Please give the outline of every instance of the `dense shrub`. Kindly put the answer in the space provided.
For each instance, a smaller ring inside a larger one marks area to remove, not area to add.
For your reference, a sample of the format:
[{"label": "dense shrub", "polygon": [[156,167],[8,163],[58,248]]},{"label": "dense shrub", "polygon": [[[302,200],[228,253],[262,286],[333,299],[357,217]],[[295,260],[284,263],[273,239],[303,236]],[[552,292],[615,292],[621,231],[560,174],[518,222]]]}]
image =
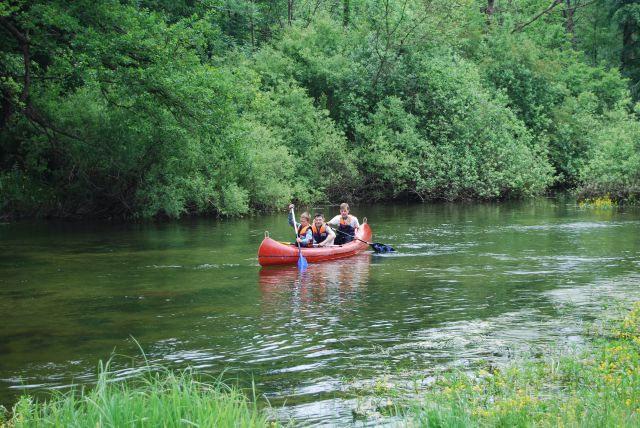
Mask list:
[{"label": "dense shrub", "polygon": [[[348,199],[386,199],[408,194],[417,199],[487,199],[538,195],[552,186],[615,193],[620,199],[631,200],[637,192],[635,161],[637,116],[630,115],[630,86],[637,85],[638,69],[632,55],[635,26],[630,9],[617,4],[550,7],[539,0],[499,3],[490,15],[485,1],[366,1],[281,4],[259,1],[235,0],[220,8],[213,2],[50,1],[10,2],[0,8],[0,215],[38,215],[148,218],[189,214],[238,215],[281,207],[294,199],[303,203]],[[622,27],[605,22],[614,15]]]},{"label": "dense shrub", "polygon": [[581,190],[582,196],[589,197],[608,195],[618,201],[637,203],[640,199],[640,122],[629,117],[626,112],[618,110],[608,114],[606,124],[594,133],[594,142],[593,156],[582,171],[581,176],[583,183]]},{"label": "dense shrub", "polygon": [[449,199],[490,198],[536,194],[544,190],[551,182],[551,171],[546,159],[546,147],[540,142],[534,140],[532,134],[505,104],[504,97],[494,97],[483,87],[477,67],[465,60],[447,52],[436,52],[416,58],[416,85],[412,90],[414,96],[407,100],[409,111],[419,118],[418,126],[421,134],[435,146],[435,156],[431,170],[425,170],[421,185],[421,191],[433,196]]}]

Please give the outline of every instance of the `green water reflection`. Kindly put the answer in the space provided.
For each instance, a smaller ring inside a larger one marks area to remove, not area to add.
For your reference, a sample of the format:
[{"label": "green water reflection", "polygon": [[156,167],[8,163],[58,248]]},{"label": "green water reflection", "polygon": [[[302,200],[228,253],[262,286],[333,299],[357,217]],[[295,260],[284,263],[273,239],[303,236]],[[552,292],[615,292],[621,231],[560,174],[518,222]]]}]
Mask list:
[{"label": "green water reflection", "polygon": [[[480,360],[498,360],[552,346],[573,346],[581,342],[582,321],[594,317],[605,300],[637,299],[640,274],[640,213],[635,210],[586,210],[566,200],[540,200],[517,203],[354,206],[354,214],[368,217],[376,241],[393,245],[399,253],[378,255],[368,252],[346,260],[313,265],[302,274],[294,267],[259,268],[256,251],[266,229],[277,239],[291,239],[285,213],[228,221],[204,220],[148,225],[117,225],[51,222],[0,224],[0,385],[0,402],[8,406],[22,390],[39,392],[43,387],[93,381],[97,362],[115,353],[136,357],[141,354],[131,337],[136,338],[151,361],[178,367],[193,366],[215,374],[222,370],[248,384],[252,379],[276,407],[287,401],[283,416],[304,419],[311,423],[351,421],[352,392],[386,373],[402,379],[404,369],[429,375],[443,366],[472,364]],[[116,359],[115,366],[126,377],[129,360]]]}]

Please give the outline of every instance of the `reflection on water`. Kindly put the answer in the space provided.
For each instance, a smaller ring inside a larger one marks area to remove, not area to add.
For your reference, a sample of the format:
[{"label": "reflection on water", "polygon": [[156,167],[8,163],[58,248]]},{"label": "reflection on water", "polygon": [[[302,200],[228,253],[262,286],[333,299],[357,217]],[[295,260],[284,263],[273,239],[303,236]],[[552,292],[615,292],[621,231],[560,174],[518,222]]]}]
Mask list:
[{"label": "reflection on water", "polygon": [[348,259],[322,263],[310,264],[307,269],[301,271],[294,265],[265,267],[259,270],[259,285],[262,296],[262,303],[265,314],[270,315],[273,310],[281,310],[283,305],[290,305],[292,309],[308,305],[329,303],[335,305],[343,305],[348,304],[350,300],[361,298],[369,278],[370,253],[356,255]]},{"label": "reflection on water", "polygon": [[[636,300],[640,293],[640,212],[581,210],[569,201],[547,200],[509,204],[437,205],[356,207],[370,219],[375,241],[395,246],[397,254],[362,253],[347,259],[310,265],[303,273],[295,265],[259,268],[256,252],[266,229],[277,239],[290,239],[291,232],[283,216],[261,216],[259,226],[254,219],[193,221],[152,225],[115,225],[39,223],[0,225],[0,312],[7,314],[0,325],[0,403],[10,406],[20,392],[94,381],[98,359],[106,360],[114,352],[141,360],[136,338],[150,362],[177,367],[193,366],[217,376],[220,372],[248,387],[254,381],[258,394],[266,396],[283,419],[292,418],[303,424],[349,425],[353,422],[351,410],[360,405],[355,396],[382,379],[404,388],[427,381],[438,371],[451,366],[471,367],[475,364],[499,364],[509,359],[583,346],[583,324],[599,314],[604,302]],[[113,367],[123,379],[137,370],[128,358],[115,358]]]},{"label": "reflection on water", "polygon": [[[340,379],[333,378],[327,374],[349,369],[353,359],[351,342],[361,342],[362,338],[352,335],[346,327],[357,310],[358,304],[365,299],[371,258],[371,254],[359,254],[349,259],[309,265],[306,270],[300,272],[296,266],[276,266],[262,268],[259,273],[259,287],[261,295],[261,321],[265,328],[263,334],[257,337],[252,352],[257,352],[262,359],[257,361],[267,361],[282,360],[277,366],[266,370],[263,378],[268,390],[265,394],[273,404],[296,403],[301,406],[308,406],[326,395],[334,396],[344,388]],[[278,384],[277,391],[267,386]]]}]

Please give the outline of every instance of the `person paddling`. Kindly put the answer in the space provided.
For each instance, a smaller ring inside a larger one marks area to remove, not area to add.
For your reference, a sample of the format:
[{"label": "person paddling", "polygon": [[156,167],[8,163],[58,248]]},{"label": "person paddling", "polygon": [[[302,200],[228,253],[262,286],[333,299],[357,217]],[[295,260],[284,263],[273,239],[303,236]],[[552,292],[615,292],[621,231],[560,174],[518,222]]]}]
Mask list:
[{"label": "person paddling", "polygon": [[293,212],[294,204],[290,204],[288,218],[289,224],[295,227],[297,233],[296,242],[302,247],[313,247],[313,233],[310,224],[310,216],[308,212],[303,212],[300,216],[300,223],[296,223],[293,217]]},{"label": "person paddling", "polygon": [[323,247],[333,245],[336,235],[334,231],[326,223],[323,214],[317,213],[314,218],[314,224],[311,226],[312,230],[314,243],[319,247]]},{"label": "person paddling", "polygon": [[343,202],[340,206],[340,214],[331,219],[327,224],[330,226],[336,226],[338,233],[334,242],[337,246],[351,242],[358,228],[360,227],[358,219],[350,213],[349,205]]}]

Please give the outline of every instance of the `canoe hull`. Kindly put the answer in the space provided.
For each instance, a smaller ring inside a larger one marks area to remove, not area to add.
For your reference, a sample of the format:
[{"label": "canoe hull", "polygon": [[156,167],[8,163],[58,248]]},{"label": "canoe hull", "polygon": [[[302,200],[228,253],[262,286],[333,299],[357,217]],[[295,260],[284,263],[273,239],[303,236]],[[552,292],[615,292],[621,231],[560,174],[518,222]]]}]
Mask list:
[{"label": "canoe hull", "polygon": [[[296,264],[299,258],[299,248],[290,244],[285,244],[274,240],[269,237],[265,237],[260,246],[258,252],[258,261],[261,266]],[[302,248],[302,253],[309,263],[314,263],[318,262],[338,259],[351,256],[367,249],[369,246],[365,243],[354,239],[352,242],[340,246],[309,248]],[[367,223],[363,223],[358,230],[356,237],[366,241],[371,241],[372,233],[371,229]]]}]

